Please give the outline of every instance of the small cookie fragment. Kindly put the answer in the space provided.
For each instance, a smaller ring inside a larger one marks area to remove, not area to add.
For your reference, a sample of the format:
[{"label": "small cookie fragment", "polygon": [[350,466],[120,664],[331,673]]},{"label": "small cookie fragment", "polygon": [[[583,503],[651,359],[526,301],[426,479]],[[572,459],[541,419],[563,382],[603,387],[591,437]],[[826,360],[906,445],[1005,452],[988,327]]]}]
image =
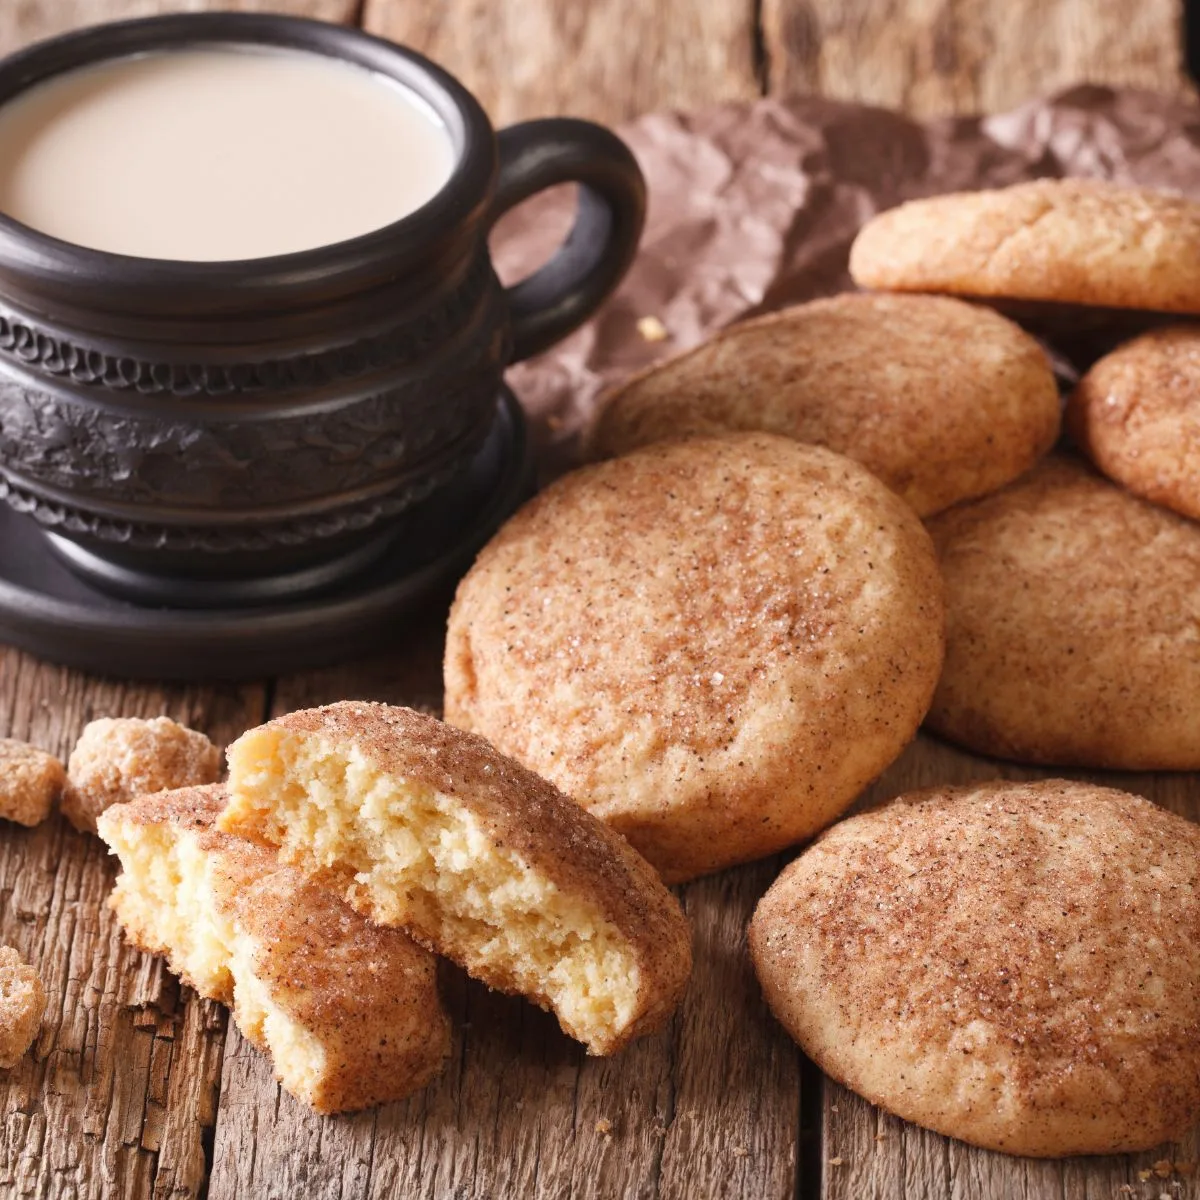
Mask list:
[{"label": "small cookie fragment", "polygon": [[111,805],[130,801],[142,795],[182,787],[214,783],[221,774],[221,751],[206,736],[165,717],[147,718],[101,718],[87,724],[70,756],[67,769],[68,778],[61,809],[75,827],[84,832],[96,832],[96,818]]},{"label": "small cookie fragment", "polygon": [[1054,455],[1005,490],[938,515],[929,522],[946,587],[946,661],[926,722],[933,731],[978,753],[1030,763],[1135,770],[1200,770],[1200,638],[1200,526],[1115,487],[1074,457]]},{"label": "small cookie fragment", "polygon": [[1200,204],[1177,196],[1090,179],[1042,179],[993,190],[949,194],[911,201],[877,215],[862,228],[850,252],[850,272],[860,286],[879,290],[941,292],[962,295],[1180,313],[1200,313]]},{"label": "small cookie fragment", "polygon": [[916,792],[835,825],[783,871],[759,904],[748,931],[752,958],[768,1004],[791,1035],[826,1073],[892,1113],[944,1134],[1006,1153],[1046,1157],[1138,1151],[1181,1137],[1200,1116],[1200,827],[1127,792],[1052,779],[1033,783],[1001,782]]},{"label": "small cookie fragment", "polygon": [[11,1069],[24,1056],[36,1037],[46,1006],[46,996],[41,980],[33,968],[23,963],[17,951],[10,946],[0,946],[0,1069]]},{"label": "small cookie fragment", "polygon": [[100,834],[121,859],[123,869],[109,902],[133,945],[166,956],[172,969],[204,996],[231,1005],[242,1034],[271,1057],[282,1087],[321,1113],[350,1111],[397,1100],[426,1085],[440,1070],[449,1049],[449,1023],[438,998],[435,959],[400,930],[380,928],[354,912],[338,896],[278,862],[268,848],[218,831],[213,827],[227,797],[218,785],[157,793],[107,809],[98,820]]},{"label": "small cookie fragment", "polygon": [[770,434],[746,433],[657,444],[562,476],[510,519],[483,550],[458,589],[448,622],[444,667],[446,720],[472,730],[551,782],[626,838],[671,883],[774,853],[830,824],[910,743],[927,709],[941,669],[943,642],[942,586],[931,542],[914,511],[862,466],[826,449]]},{"label": "small cookie fragment", "polygon": [[657,441],[744,431],[770,432],[829,448],[863,464],[924,517],[966,499],[989,493],[1020,475],[1051,449],[1059,434],[1061,402],[1047,353],[1017,325],[987,308],[946,297],[850,293],[801,305],[733,325],[699,347],[655,365],[626,381],[611,395],[599,417],[590,447],[594,458],[614,457]]},{"label": "small cookie fragment", "polygon": [[669,332],[658,317],[650,315],[639,319],[636,324],[637,331],[644,341],[654,343],[669,339]]},{"label": "small cookie fragment", "polygon": [[342,890],[353,907],[383,925],[401,925],[422,942],[497,989],[523,995],[556,1014],[563,1029],[597,1055],[612,1054],[632,1039],[657,1029],[676,1007],[691,971],[690,929],[677,901],[627,843],[544,781],[479,738],[409,709],[371,703],[347,702],[287,715],[245,734],[228,748],[230,803],[220,819],[220,828],[280,847],[280,858]]},{"label": "small cookie fragment", "polygon": [[54,803],[62,793],[66,778],[64,767],[56,757],[24,742],[10,739],[0,739],[0,818],[32,827],[47,818]]},{"label": "small cookie fragment", "polygon": [[1200,325],[1175,325],[1134,338],[1095,363],[1079,382],[1067,405],[1067,422],[1073,440],[1102,472],[1135,494],[1194,519],[1200,519]]}]

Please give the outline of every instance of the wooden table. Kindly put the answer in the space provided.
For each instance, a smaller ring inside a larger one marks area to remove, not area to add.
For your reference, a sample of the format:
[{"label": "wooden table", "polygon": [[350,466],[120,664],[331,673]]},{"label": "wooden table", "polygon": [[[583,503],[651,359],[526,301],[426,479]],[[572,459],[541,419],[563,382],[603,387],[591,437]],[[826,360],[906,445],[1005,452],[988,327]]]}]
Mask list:
[{"label": "wooden table", "polygon": [[[182,989],[159,963],[126,948],[103,902],[114,875],[103,846],[55,820],[31,832],[0,828],[0,938],[41,967],[51,1002],[34,1054],[0,1079],[0,1197],[208,1196],[213,1200],[277,1197],[645,1197],[1014,1198],[1200,1198],[1200,1183],[1170,1166],[1200,1160],[1200,1139],[1141,1156],[1042,1163],[981,1152],[890,1118],[818,1075],[765,1012],[744,951],[745,922],[783,860],[769,861],[691,884],[680,891],[695,930],[697,962],[691,990],[669,1029],[610,1061],[586,1059],[540,1011],[450,975],[448,992],[456,1030],[454,1052],[443,1078],[410,1102],[346,1118],[319,1119],[278,1090],[266,1060],[246,1045],[222,1009]],[[775,0],[365,0],[187,0],[0,0],[0,52],[90,20],[207,7],[280,8],[365,25],[431,53],[478,91],[498,122],[558,111],[614,120],[648,108],[804,89],[895,105],[920,115],[1003,107],[1078,78],[1169,88],[1181,86],[1178,0]],[[344,697],[371,697],[438,710],[443,612],[432,612],[392,656],[325,672],[224,687],[145,686],[90,678],[5,649],[0,660],[2,731],[66,755],[83,724],[96,715],[170,715],[226,740],[271,714]],[[875,795],[946,781],[1022,774],[922,740],[877,784]],[[1200,819],[1200,787],[1188,776],[1136,777],[1117,781]]]}]

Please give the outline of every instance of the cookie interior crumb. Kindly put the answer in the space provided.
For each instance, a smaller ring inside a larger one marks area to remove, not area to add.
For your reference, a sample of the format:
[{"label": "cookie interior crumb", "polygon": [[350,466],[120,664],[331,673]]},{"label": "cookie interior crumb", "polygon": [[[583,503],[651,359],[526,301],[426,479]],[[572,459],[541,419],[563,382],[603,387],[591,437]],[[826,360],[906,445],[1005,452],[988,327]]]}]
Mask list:
[{"label": "cookie interior crumb", "polygon": [[172,968],[205,995],[232,1005],[234,1016],[245,1037],[272,1057],[276,1074],[285,1089],[320,1112],[345,1112],[403,1098],[440,1072],[450,1044],[449,1021],[438,999],[435,958],[399,930],[380,928],[352,910],[340,897],[279,862],[270,847],[213,829],[228,797],[221,786],[203,786],[155,794],[109,809],[99,818],[99,832],[120,857],[124,869],[110,901],[133,945],[166,955]]},{"label": "cookie interior crumb", "polygon": [[103,838],[121,859],[123,869],[116,882],[109,904],[142,947],[167,957],[172,970],[205,997],[231,1005],[233,997],[233,977],[230,971],[234,934],[232,922],[215,911],[207,875],[209,857],[195,836],[173,831],[166,826],[118,821],[101,816],[99,824]]},{"label": "cookie interior crumb", "polygon": [[569,895],[530,867],[519,854],[492,839],[477,819],[456,800],[423,783],[390,775],[376,767],[354,746],[314,736],[299,738],[271,725],[244,735],[229,752],[234,808],[247,807],[266,817],[265,837],[281,846],[284,861],[310,860],[353,877],[352,902],[387,923],[403,924],[419,939],[440,947],[453,947],[469,970],[497,986],[522,993],[554,1011],[566,1031],[601,1054],[635,1016],[640,984],[640,964],[620,931],[593,905]]},{"label": "cookie interior crumb", "polygon": [[[205,997],[235,1006],[236,1019],[245,1037],[269,1052],[283,1088],[314,1106],[318,1083],[327,1071],[326,1051],[320,1040],[275,1003],[259,975],[256,959],[261,947],[221,904],[214,903],[212,870],[219,860],[203,848],[197,835],[163,827],[100,818],[104,838],[120,856],[124,868],[117,881],[111,903],[130,932],[145,947],[166,955],[172,969]],[[262,853],[269,870],[269,853]]]}]

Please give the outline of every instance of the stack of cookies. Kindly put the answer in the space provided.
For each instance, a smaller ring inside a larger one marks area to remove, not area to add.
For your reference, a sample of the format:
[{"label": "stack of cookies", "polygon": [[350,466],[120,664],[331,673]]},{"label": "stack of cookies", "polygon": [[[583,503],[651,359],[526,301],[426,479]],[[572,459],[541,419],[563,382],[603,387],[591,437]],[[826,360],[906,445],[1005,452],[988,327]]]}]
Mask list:
[{"label": "stack of cookies", "polygon": [[[1116,349],[1078,381],[1066,417],[1078,454],[1059,446],[1063,410],[1047,350],[993,306],[1010,304],[1200,315],[1200,204],[1088,181],[1042,181],[996,192],[921,200],[880,216],[862,231],[850,261],[856,281],[875,292],[843,295],[745,322],[627,381],[607,398],[588,442],[594,463],[561,478],[506,524],[461,584],[450,618],[445,662],[446,720],[483,735],[621,833],[672,883],[773,853],[826,829],[899,754],[921,724],[977,752],[1042,765],[1174,770],[1200,766],[1200,445],[1200,331],[1172,324]],[[983,1146],[1037,1156],[1144,1149],[1184,1132],[1200,1110],[1200,828],[1125,792],[1057,780],[921,792],[831,827],[781,875],[754,915],[750,946],[770,1007],[823,1069],[893,1112]]]},{"label": "stack of cookies", "polygon": [[1085,372],[1067,401],[1067,425],[1076,453],[1057,453],[998,494],[951,510],[929,522],[947,588],[947,662],[927,721],[933,730],[977,752],[1039,764],[1126,769],[1195,769],[1200,767],[1200,649],[1196,637],[1200,612],[1200,365],[1200,326],[1168,314],[1200,315],[1200,203],[1094,181],[1059,180],[1030,182],[1000,191],[934,197],[880,214],[861,231],[851,254],[851,271],[862,286],[905,292],[941,291],[1005,302],[1149,313],[1161,326],[1114,349]]}]

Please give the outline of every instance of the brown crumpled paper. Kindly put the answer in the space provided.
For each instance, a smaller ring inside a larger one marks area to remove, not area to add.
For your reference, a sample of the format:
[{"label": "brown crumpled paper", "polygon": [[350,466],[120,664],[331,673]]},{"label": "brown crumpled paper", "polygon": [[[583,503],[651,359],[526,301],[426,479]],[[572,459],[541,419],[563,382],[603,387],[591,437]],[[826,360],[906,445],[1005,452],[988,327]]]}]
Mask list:
[{"label": "brown crumpled paper", "polygon": [[[885,110],[809,98],[728,105],[695,114],[651,113],[620,130],[636,154],[647,178],[651,202],[640,254],[622,286],[595,319],[548,353],[510,369],[509,380],[533,419],[547,477],[573,465],[602,391],[634,370],[696,344],[716,330],[743,317],[853,287],[846,268],[849,247],[859,226],[875,212],[911,198],[947,191],[1002,186],[1036,176],[1088,176],[1179,191],[1200,199],[1200,109],[1194,102],[1138,91],[1081,86],[1005,114],[920,123]],[[497,230],[492,249],[501,277],[512,281],[544,261],[569,225],[573,197],[563,188],[508,215]],[[1121,320],[1104,323],[1098,338],[1070,346],[1060,336],[1057,347],[1090,358],[1121,335]],[[667,338],[647,341],[637,326],[647,316],[662,322]],[[1045,335],[1035,315],[1027,324]],[[1126,315],[1128,333],[1139,323]]]}]

